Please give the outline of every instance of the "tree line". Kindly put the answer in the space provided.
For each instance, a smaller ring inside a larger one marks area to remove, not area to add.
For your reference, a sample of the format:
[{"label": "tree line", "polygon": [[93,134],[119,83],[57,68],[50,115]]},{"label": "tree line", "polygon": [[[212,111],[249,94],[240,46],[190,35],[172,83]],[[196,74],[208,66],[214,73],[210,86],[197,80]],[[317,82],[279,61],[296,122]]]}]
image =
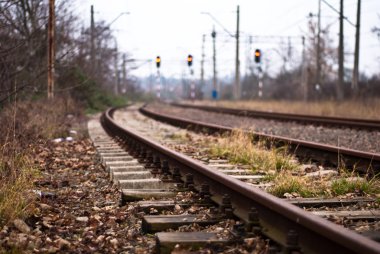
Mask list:
[{"label": "tree line", "polygon": [[[118,54],[113,34],[104,21],[97,21],[92,29],[83,25],[79,17],[73,13],[73,0],[59,1],[55,8],[55,46],[56,50],[55,67],[55,77],[56,81],[55,94],[60,95],[67,95],[86,104],[92,104],[91,97],[101,96],[104,91],[113,91],[115,76],[115,68],[119,68],[117,63],[115,64],[115,54]],[[26,98],[37,98],[46,96],[47,82],[47,64],[48,46],[47,39],[49,1],[39,0],[2,0],[0,4],[0,103],[5,104],[15,96]],[[91,57],[91,42],[94,42],[95,57]]]}]

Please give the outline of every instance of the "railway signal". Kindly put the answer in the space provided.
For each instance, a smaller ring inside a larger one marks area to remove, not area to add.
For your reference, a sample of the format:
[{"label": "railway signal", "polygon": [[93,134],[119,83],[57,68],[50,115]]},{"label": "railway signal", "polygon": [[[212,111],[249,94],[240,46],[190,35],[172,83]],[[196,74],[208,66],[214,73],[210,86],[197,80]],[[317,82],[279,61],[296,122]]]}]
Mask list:
[{"label": "railway signal", "polygon": [[156,59],[156,64],[157,68],[160,68],[161,60],[160,56],[157,56]]},{"label": "railway signal", "polygon": [[191,67],[192,66],[193,58],[193,57],[190,53],[187,58],[188,66]]},{"label": "railway signal", "polygon": [[256,49],[254,54],[255,58],[255,62],[258,63],[262,62],[261,61],[261,50],[260,49]]}]

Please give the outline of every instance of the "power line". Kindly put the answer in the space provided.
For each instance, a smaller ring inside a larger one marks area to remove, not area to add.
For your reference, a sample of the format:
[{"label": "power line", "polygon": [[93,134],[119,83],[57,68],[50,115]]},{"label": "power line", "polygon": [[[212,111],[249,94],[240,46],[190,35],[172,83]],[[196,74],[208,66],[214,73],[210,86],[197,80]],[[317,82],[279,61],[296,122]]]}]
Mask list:
[{"label": "power line", "polygon": [[308,17],[304,17],[300,19],[290,25],[287,26],[281,29],[280,30],[279,34],[280,33],[286,31],[302,22],[306,20],[305,19]]},{"label": "power line", "polygon": [[[328,6],[335,12],[338,14],[340,14],[340,11],[338,10],[326,1],[324,0],[321,1],[326,4]],[[357,26],[352,22],[345,16],[343,16],[343,20],[344,19],[350,24],[355,27]]]}]

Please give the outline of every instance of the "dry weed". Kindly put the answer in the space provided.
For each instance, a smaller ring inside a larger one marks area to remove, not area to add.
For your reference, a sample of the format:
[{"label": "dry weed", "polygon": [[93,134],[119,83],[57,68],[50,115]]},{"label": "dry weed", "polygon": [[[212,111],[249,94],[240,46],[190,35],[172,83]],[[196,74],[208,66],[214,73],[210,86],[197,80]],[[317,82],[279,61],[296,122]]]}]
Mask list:
[{"label": "dry weed", "polygon": [[227,158],[232,162],[241,164],[250,165],[253,171],[269,171],[292,170],[296,169],[298,165],[291,156],[287,155],[284,150],[274,148],[270,149],[265,148],[262,143],[252,143],[252,136],[240,130],[236,130],[230,135],[219,139],[217,143],[210,148],[210,153],[215,156]]},{"label": "dry weed", "polygon": [[57,99],[54,101],[39,101],[35,102],[27,101],[14,103],[3,109],[0,113],[0,133],[3,133],[0,137],[0,226],[17,217],[23,217],[27,215],[28,211],[27,207],[31,204],[33,181],[38,174],[38,165],[35,165],[33,160],[36,147],[43,145],[50,139],[66,135],[71,125],[69,114],[79,114],[78,107],[69,99]]}]

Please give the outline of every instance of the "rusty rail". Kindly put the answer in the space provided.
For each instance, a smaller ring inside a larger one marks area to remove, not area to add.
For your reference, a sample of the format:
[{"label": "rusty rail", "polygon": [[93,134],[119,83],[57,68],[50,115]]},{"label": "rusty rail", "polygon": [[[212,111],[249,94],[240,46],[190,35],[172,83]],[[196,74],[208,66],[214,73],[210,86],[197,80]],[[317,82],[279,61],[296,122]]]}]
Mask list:
[{"label": "rusty rail", "polygon": [[192,174],[196,185],[206,183],[210,185],[210,190],[214,200],[219,203],[221,202],[221,196],[226,194],[230,195],[235,214],[245,221],[249,221],[249,214],[252,208],[257,209],[259,216],[259,221],[262,228],[262,233],[283,246],[290,253],[301,248],[303,253],[380,253],[380,244],[339,226],[306,212],[301,209],[289,204],[282,200],[260,190],[251,187],[245,184],[224,174],[218,172],[206,166],[195,160],[162,146],[154,141],[144,138],[132,130],[126,129],[119,125],[112,119],[112,115],[115,109],[111,109],[102,114],[101,121],[103,126],[111,136],[133,144],[140,149],[144,149],[148,150],[162,159],[168,161],[170,169],[176,168],[180,169],[181,175]]}]

